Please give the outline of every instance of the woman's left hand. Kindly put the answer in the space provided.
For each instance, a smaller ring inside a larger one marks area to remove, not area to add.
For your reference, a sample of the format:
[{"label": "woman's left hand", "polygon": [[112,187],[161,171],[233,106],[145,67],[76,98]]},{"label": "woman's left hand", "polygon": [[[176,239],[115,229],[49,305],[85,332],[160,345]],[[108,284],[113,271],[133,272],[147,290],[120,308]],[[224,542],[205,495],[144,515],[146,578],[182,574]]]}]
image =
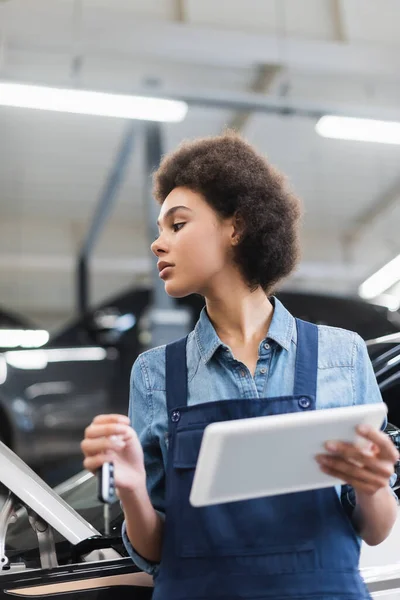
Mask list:
[{"label": "woman's left hand", "polygon": [[354,444],[337,441],[330,441],[324,445],[330,454],[321,454],[316,457],[322,471],[351,485],[355,491],[364,495],[372,495],[382,488],[388,486],[390,478],[394,472],[394,465],[399,459],[399,453],[388,435],[369,426],[363,425],[357,428],[357,433],[370,443],[363,449]]}]

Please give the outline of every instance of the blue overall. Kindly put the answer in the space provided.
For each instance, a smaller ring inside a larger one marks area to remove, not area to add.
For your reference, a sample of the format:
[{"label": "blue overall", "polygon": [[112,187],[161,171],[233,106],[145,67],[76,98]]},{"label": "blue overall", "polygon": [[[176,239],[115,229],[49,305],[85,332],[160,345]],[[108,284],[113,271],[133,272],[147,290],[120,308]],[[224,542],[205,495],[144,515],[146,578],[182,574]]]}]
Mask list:
[{"label": "blue overall", "polygon": [[[166,482],[166,513],[162,560],[152,600],[195,600],[274,599],[357,600],[371,598],[359,572],[359,543],[334,487],[259,499],[227,503],[206,507],[192,507],[188,501],[204,428],[211,422],[314,410],[316,406],[318,343],[318,327],[296,319],[298,334],[294,391],[292,396],[257,399],[234,399],[187,406],[186,337],[166,347],[166,385],[169,420],[169,443]],[[296,448],[292,448],[295,462]]]}]

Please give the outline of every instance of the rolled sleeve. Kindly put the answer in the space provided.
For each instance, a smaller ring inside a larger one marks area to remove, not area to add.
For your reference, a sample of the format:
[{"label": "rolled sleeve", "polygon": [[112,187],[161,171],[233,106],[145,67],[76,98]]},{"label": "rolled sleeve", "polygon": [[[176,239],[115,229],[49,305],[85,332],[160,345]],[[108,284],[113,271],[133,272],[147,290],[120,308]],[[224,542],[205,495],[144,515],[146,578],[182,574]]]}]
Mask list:
[{"label": "rolled sleeve", "polygon": [[[366,345],[364,341],[358,334],[354,334],[354,343],[353,384],[353,395],[354,405],[379,403],[383,401],[382,397],[368,353]],[[350,485],[343,485],[341,492],[341,502],[347,514],[351,515],[354,509],[356,502],[356,498],[354,490]],[[380,429],[384,430],[387,424],[386,416]],[[394,485],[395,479],[391,478],[389,485]],[[396,493],[392,490],[393,496],[397,499]]]},{"label": "rolled sleeve", "polygon": [[[165,516],[164,508],[165,504],[165,473],[161,450],[158,439],[152,432],[152,425],[153,411],[151,390],[146,385],[145,366],[140,355],[132,367],[130,382],[129,417],[133,428],[136,432],[143,448],[146,473],[146,481],[148,493],[153,506],[163,519]],[[128,538],[125,520],[122,526],[122,539],[128,553],[138,568],[156,577],[159,569],[159,563],[153,563],[143,558],[133,547]]]},{"label": "rolled sleeve", "polygon": [[125,547],[130,556],[137,567],[143,571],[155,577],[157,576],[159,569],[159,563],[152,563],[146,559],[145,559],[135,550],[130,542],[126,532],[126,525],[125,520],[122,525],[122,539]]}]

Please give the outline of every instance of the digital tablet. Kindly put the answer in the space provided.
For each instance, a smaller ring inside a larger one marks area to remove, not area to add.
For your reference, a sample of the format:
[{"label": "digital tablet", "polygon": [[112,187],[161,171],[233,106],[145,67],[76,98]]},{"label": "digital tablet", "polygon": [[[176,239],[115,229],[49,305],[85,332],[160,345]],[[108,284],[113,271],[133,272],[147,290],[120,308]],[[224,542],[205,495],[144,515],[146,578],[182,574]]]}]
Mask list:
[{"label": "digital tablet", "polygon": [[356,426],[366,423],[380,430],[388,410],[384,403],[317,410],[212,423],[205,428],[202,440],[189,501],[195,507],[334,486],[343,482],[322,472],[315,458],[318,453],[327,452],[323,445],[330,440],[353,442],[362,445],[370,443],[356,434]]}]

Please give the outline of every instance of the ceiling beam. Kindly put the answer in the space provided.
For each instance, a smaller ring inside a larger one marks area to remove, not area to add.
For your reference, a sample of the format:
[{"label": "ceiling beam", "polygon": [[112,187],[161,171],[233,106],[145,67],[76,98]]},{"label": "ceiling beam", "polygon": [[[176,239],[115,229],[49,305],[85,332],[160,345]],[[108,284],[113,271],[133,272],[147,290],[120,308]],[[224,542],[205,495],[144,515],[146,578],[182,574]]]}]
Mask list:
[{"label": "ceiling beam", "polygon": [[336,35],[336,39],[340,42],[344,42],[348,40],[347,32],[345,26],[344,13],[342,0],[331,0],[332,8],[333,21]]},{"label": "ceiling beam", "polygon": [[175,0],[175,17],[177,22],[182,23],[186,22],[186,11],[185,0]]},{"label": "ceiling beam", "polygon": [[[280,64],[291,69],[328,74],[358,75],[389,77],[399,80],[400,68],[400,53],[388,46],[374,44],[348,43],[300,39],[285,36],[283,53],[282,40],[274,35],[213,28],[186,23],[137,21],[128,19],[120,21],[113,26],[112,13],[108,15],[109,22],[103,12],[98,16],[94,15],[90,23],[82,33],[86,56],[139,58],[143,60],[148,58],[181,63],[229,68],[248,68],[260,64]],[[50,55],[70,51],[70,38],[62,31],[47,32],[40,40],[30,32],[17,31],[13,33],[11,24],[8,32],[11,48],[31,53],[40,50]]]},{"label": "ceiling beam", "polygon": [[[208,108],[245,111],[311,118],[315,120],[326,114],[330,114],[387,120],[400,121],[400,108],[388,108],[387,106],[370,104],[361,104],[353,102],[340,102],[336,100],[312,100],[290,96],[263,96],[259,94],[244,92],[227,92],[213,89],[200,92],[187,91],[186,89],[167,88],[161,89],[151,89],[151,96],[174,99],[187,102],[189,106],[196,106]],[[148,96],[149,90],[141,87],[131,91],[132,94]]]},{"label": "ceiling beam", "polygon": [[[81,89],[95,90],[101,92],[116,93],[179,100],[185,102],[191,107],[198,107],[218,110],[254,112],[287,116],[296,116],[308,118],[315,120],[326,114],[395,121],[400,121],[400,107],[395,105],[391,106],[375,103],[371,100],[361,103],[359,99],[342,101],[328,96],[324,98],[303,97],[296,95],[266,95],[249,92],[224,91],[219,88],[207,88],[203,84],[202,88],[162,86],[149,88],[145,85],[132,86],[127,89],[125,78],[121,90],[121,79],[116,84],[112,79],[107,81],[107,72],[105,72],[100,86],[86,83],[92,79],[89,67],[85,72],[85,76],[82,82]],[[54,87],[71,87],[71,82],[55,74],[50,80],[48,73],[46,78],[31,75],[28,80],[30,84]],[[8,80],[15,81],[17,78],[9,76]]]},{"label": "ceiling beam", "polygon": [[[277,76],[282,71],[282,67],[278,65],[271,65],[268,64],[264,65],[260,65],[257,69],[256,75],[254,80],[250,86],[250,91],[261,95],[266,94],[270,91],[271,87]],[[235,113],[228,125],[228,127],[234,129],[239,132],[244,129],[253,112],[248,110],[240,110]]]}]

